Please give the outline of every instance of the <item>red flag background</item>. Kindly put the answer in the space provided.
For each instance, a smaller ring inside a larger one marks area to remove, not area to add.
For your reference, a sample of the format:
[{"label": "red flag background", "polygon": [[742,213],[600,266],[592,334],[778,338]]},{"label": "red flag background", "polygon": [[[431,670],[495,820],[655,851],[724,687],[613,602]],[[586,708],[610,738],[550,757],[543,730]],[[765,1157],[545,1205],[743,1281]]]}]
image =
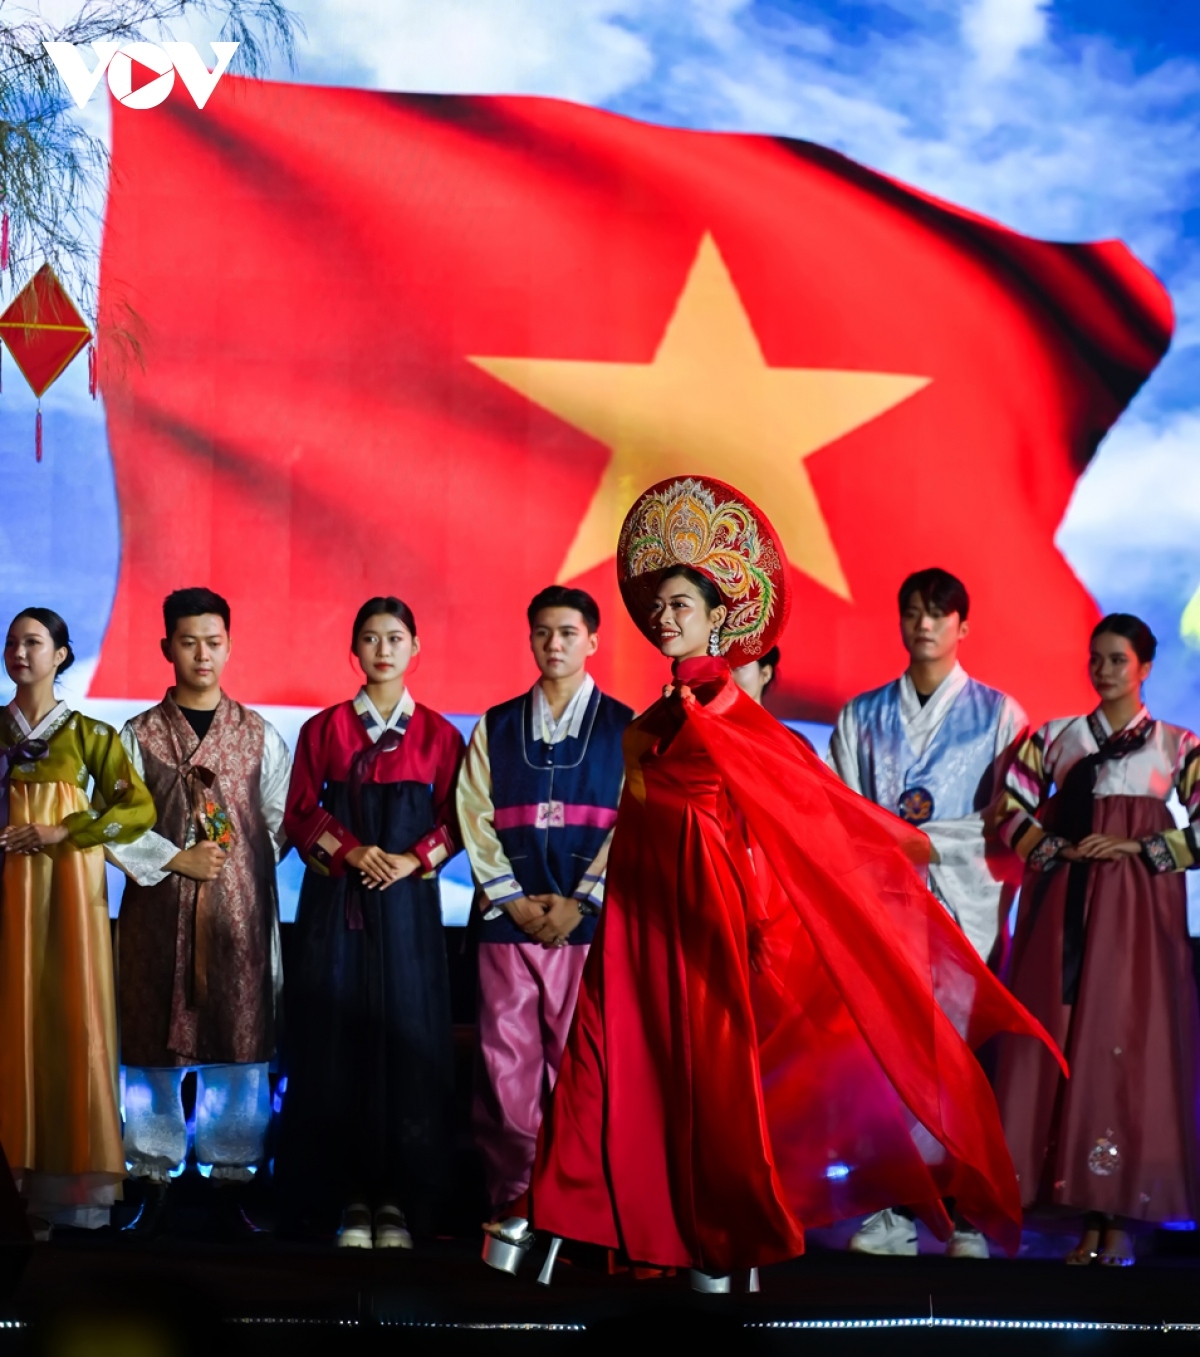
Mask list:
[{"label": "red flag background", "polygon": [[[356,606],[371,593],[398,592],[414,606],[424,644],[418,695],[446,712],[475,712],[529,684],[523,608],[537,588],[565,576],[596,593],[605,615],[597,676],[614,693],[641,705],[661,684],[663,664],[622,613],[610,555],[622,509],[648,483],[672,472],[709,471],[755,495],[785,534],[796,592],[775,707],[781,714],[828,720],[844,700],[900,671],[895,592],[907,571],[937,563],[963,576],[974,600],[965,664],[976,677],[1014,693],[1037,719],[1090,707],[1083,655],[1096,607],[1053,544],[1075,483],[1105,433],[1167,348],[1173,319],[1165,291],[1119,242],[1066,246],[1029,240],[801,141],[667,129],[548,99],[402,96],[225,78],[202,112],[182,95],[147,113],[113,106],[113,167],[102,258],[102,375],[121,512],[123,560],[93,695],[153,698],[162,688],[159,604],[171,588],[206,582],[233,602],[240,699],[262,703],[324,705],[353,689],[347,634]],[[117,329],[133,334],[139,355],[110,338]]]}]

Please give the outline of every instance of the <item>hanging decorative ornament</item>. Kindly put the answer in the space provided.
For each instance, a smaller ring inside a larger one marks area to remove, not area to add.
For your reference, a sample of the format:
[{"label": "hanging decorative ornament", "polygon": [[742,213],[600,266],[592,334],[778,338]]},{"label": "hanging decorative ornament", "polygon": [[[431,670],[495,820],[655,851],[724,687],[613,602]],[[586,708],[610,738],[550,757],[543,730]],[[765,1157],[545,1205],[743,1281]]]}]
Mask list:
[{"label": "hanging decorative ornament", "polygon": [[[42,456],[42,422],[40,401],[43,394],[85,346],[92,342],[92,333],[49,264],[44,264],[0,316],[0,336],[38,399],[35,444],[38,461]],[[95,371],[90,366],[89,377]]]},{"label": "hanging decorative ornament", "polygon": [[9,259],[9,216],[5,207],[0,210],[0,272],[7,270]]}]

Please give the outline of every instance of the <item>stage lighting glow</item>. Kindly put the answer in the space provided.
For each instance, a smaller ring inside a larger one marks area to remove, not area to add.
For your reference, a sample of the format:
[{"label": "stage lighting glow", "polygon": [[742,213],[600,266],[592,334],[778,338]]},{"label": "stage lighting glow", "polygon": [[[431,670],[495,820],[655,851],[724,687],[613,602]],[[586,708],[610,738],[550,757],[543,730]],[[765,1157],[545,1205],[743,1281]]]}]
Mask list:
[{"label": "stage lighting glow", "polygon": [[142,1113],[149,1113],[153,1106],[153,1097],[151,1089],[146,1085],[140,1082],[133,1082],[124,1086],[123,1104],[121,1108],[122,1119],[126,1119],[126,1109],[131,1109],[135,1112]]},{"label": "stage lighting glow", "polygon": [[228,1086],[222,1084],[205,1084],[202,1099],[202,1108],[197,1109],[197,1116],[201,1110],[207,1118],[213,1121],[218,1121],[223,1114],[228,1104],[229,1096]]},{"label": "stage lighting glow", "polygon": [[343,1327],[359,1327],[359,1321],[355,1319],[333,1319],[293,1316],[252,1316],[248,1317],[233,1317],[225,1322],[234,1324],[257,1325],[295,1325]]},{"label": "stage lighting glow", "polygon": [[1197,1224],[1194,1220],[1182,1220],[1178,1221],[1170,1221],[1161,1223],[1158,1227],[1164,1230],[1176,1232],[1188,1232],[1196,1230]]},{"label": "stage lighting glow", "polygon": [[837,1181],[843,1180],[849,1176],[851,1170],[847,1165],[839,1163],[833,1163],[828,1166],[825,1172],[825,1176],[830,1180]]},{"label": "stage lighting glow", "polygon": [[382,1319],[377,1322],[383,1327],[399,1327],[425,1329],[438,1329],[482,1331],[559,1332],[585,1332],[587,1325],[580,1323],[558,1322],[517,1322],[419,1321],[408,1319]]},{"label": "stage lighting glow", "polygon": [[[412,1329],[539,1332],[585,1332],[587,1327],[584,1323],[527,1321],[519,1322],[420,1321],[406,1318],[393,1319],[380,1318],[372,1322],[380,1327],[400,1327]],[[248,1325],[318,1325],[336,1327],[361,1327],[358,1319],[336,1319],[252,1316],[231,1318],[228,1323]]]},{"label": "stage lighting glow", "polygon": [[[1129,1323],[1096,1321],[941,1318],[931,1316],[882,1319],[842,1319],[754,1321],[743,1324],[744,1329],[782,1331],[876,1331],[921,1329],[993,1330],[1043,1332],[1095,1332],[1200,1333],[1200,1323]],[[537,1332],[586,1332],[585,1323],[521,1321],[424,1321],[411,1318],[379,1318],[372,1322],[381,1327],[397,1327],[409,1329]],[[238,1324],[276,1325],[321,1325],[337,1327],[359,1327],[359,1320],[253,1316],[235,1318],[226,1322]]]},{"label": "stage lighting glow", "polygon": [[[935,1329],[987,1330],[1055,1332],[1097,1332],[1200,1333],[1200,1323],[1129,1323],[1096,1321],[945,1318],[929,1316],[880,1319],[785,1320],[745,1322],[744,1329],[783,1331],[799,1331]],[[399,1327],[409,1329],[537,1332],[586,1332],[585,1323],[521,1321],[425,1321],[408,1318],[380,1318],[372,1321],[380,1327]],[[248,1325],[315,1325],[358,1328],[361,1322],[355,1319],[248,1316],[229,1319],[229,1323]],[[0,1323],[0,1327],[24,1327],[18,1322]]]},{"label": "stage lighting glow", "polygon": [[1062,1331],[1113,1332],[1200,1332],[1200,1323],[1129,1323],[1092,1321],[979,1319],[929,1316],[883,1319],[787,1320],[747,1322],[746,1328],[772,1330],[850,1330],[935,1329]]}]

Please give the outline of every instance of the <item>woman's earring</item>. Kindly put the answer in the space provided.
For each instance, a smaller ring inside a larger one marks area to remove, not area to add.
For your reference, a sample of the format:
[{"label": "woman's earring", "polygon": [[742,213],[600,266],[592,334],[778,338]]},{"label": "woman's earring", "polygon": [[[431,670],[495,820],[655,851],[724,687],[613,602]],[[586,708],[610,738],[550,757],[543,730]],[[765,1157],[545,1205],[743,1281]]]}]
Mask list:
[{"label": "woman's earring", "polygon": [[709,645],[709,654],[713,657],[719,657],[720,653],[720,628],[715,626],[711,629]]}]

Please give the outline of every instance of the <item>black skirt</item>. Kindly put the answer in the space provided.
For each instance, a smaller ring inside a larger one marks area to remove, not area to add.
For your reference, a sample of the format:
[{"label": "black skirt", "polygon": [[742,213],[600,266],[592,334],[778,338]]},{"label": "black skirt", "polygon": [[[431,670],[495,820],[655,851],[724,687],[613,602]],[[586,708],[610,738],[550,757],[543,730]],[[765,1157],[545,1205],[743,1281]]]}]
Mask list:
[{"label": "black skirt", "polygon": [[[364,890],[355,871],[333,879],[308,870],[303,883],[286,981],[287,1026],[282,1065],[287,1077],[276,1162],[276,1180],[294,1214],[327,1220],[349,1201],[401,1205],[414,1229],[425,1233],[436,1227],[446,1202],[453,1131],[453,1056],[449,982],[437,879],[413,876],[384,890]],[[403,853],[434,828],[430,790],[426,783],[365,784],[358,815],[352,815],[346,784],[329,784],[321,803],[341,824],[354,824],[361,840],[392,853]],[[364,927],[347,928],[347,892],[355,892]]]}]

